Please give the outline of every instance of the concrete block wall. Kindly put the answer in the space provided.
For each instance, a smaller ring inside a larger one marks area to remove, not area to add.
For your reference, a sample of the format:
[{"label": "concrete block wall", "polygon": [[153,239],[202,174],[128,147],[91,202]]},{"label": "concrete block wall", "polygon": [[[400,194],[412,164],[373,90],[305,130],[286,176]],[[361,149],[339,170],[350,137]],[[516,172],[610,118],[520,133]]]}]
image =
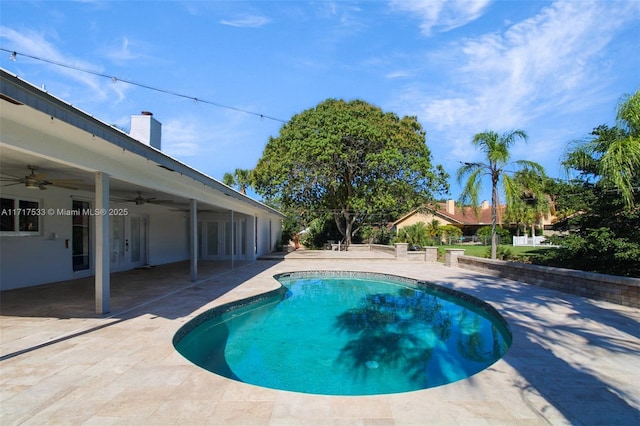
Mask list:
[{"label": "concrete block wall", "polygon": [[557,290],[564,292],[632,307],[640,308],[640,279],[550,267],[467,256],[460,255],[456,257],[457,262],[449,266],[467,269],[495,276],[514,280]]},{"label": "concrete block wall", "polygon": [[395,250],[396,260],[407,260],[408,258],[408,243],[395,243]]},{"label": "concrete block wall", "polygon": [[430,262],[436,262],[437,260],[438,252],[437,247],[431,246],[426,246],[424,247],[425,253],[425,261]]}]

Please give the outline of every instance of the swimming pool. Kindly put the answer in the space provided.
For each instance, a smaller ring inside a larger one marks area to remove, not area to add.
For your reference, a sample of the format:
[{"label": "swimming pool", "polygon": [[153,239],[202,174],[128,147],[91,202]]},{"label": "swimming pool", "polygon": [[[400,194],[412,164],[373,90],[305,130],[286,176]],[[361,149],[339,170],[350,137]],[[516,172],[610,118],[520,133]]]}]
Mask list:
[{"label": "swimming pool", "polygon": [[306,271],[276,275],[276,279],[283,285],[280,289],[263,295],[217,307],[195,318],[180,329],[174,337],[174,345],[183,356],[195,364],[212,372],[232,379],[260,386],[305,393],[332,395],[367,395],[406,392],[438,386],[466,378],[483,370],[500,359],[511,345],[511,335],[504,319],[489,305],[471,296],[430,283],[385,274],[354,272]]}]

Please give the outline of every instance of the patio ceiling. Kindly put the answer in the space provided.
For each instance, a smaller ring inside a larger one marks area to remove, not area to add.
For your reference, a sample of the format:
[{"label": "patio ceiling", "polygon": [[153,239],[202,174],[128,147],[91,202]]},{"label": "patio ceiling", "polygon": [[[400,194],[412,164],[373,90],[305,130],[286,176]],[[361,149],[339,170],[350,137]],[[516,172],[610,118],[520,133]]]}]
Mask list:
[{"label": "patio ceiling", "polygon": [[[0,143],[0,175],[4,178],[23,178],[32,173],[28,166],[35,166],[35,174],[49,181],[54,182],[52,186],[47,186],[47,190],[57,188],[55,182],[60,180],[72,181],[69,185],[80,191],[87,191],[91,193],[95,192],[94,172],[89,171],[58,162],[49,157],[38,156],[31,153],[20,151]],[[138,197],[145,199],[155,199],[149,203],[173,209],[189,209],[189,199],[135,183],[111,177],[110,182],[110,202],[116,205],[131,203],[135,204],[134,200]],[[25,184],[2,181],[0,193],[11,193],[14,188],[19,188]],[[228,208],[211,205],[201,205],[202,209],[213,212],[228,212]],[[162,200],[162,203],[157,203],[156,200]],[[67,189],[72,192],[75,190]]]}]

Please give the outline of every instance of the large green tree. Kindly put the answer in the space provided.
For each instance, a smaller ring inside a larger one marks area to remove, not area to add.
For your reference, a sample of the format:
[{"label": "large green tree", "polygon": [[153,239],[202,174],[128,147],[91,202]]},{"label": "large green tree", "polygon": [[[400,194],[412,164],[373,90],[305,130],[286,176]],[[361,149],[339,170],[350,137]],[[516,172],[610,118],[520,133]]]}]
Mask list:
[{"label": "large green tree", "polygon": [[561,246],[558,251],[549,251],[540,262],[549,265],[619,275],[640,276],[640,198],[640,90],[633,95],[624,98],[618,109],[616,126],[601,125],[595,128],[587,139],[572,142],[564,156],[562,163],[574,178],[567,183],[557,182],[553,184],[554,202],[562,213],[562,220],[557,223],[556,228],[567,233],[551,238],[552,242]]},{"label": "large green tree", "polygon": [[[512,130],[501,135],[493,131],[487,131],[475,135],[472,141],[473,145],[484,153],[485,159],[481,162],[466,162],[457,170],[457,179],[460,184],[466,179],[459,201],[463,205],[469,203],[477,207],[479,203],[479,194],[482,187],[483,178],[488,177],[491,184],[491,258],[496,260],[497,254],[497,210],[500,200],[500,189],[506,197],[507,207],[521,204],[523,185],[530,188],[537,187],[533,182],[528,183],[526,179],[537,180],[543,180],[545,175],[543,167],[537,163],[526,160],[511,161],[510,147],[519,139],[526,141],[528,135],[522,130]],[[515,168],[522,178],[520,183],[515,181],[511,175]]]},{"label": "large green tree", "polygon": [[267,201],[279,206],[286,212],[303,217],[307,222],[330,213],[347,244],[368,217],[393,219],[401,214],[433,199],[434,192],[448,191],[447,176],[441,166],[434,167],[431,162],[431,155],[425,141],[426,134],[416,117],[400,117],[361,100],[346,101],[338,99],[327,99],[316,106],[296,115],[280,129],[279,136],[270,138],[254,171],[255,190]]}]

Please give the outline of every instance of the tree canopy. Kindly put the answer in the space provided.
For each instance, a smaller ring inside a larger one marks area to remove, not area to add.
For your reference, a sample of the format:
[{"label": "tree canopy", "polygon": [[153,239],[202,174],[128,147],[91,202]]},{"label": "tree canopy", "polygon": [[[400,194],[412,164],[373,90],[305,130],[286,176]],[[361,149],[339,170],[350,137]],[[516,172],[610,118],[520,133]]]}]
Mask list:
[{"label": "tree canopy", "polygon": [[380,221],[393,219],[402,213],[432,200],[435,192],[448,191],[447,175],[442,167],[432,165],[430,151],[426,144],[426,133],[415,116],[400,117],[361,100],[346,101],[338,99],[327,99],[316,106],[296,115],[281,128],[278,136],[270,138],[253,173],[255,189],[266,201],[277,205],[286,212],[296,214],[308,223],[314,218],[332,216],[347,245],[361,224],[374,219]]}]

